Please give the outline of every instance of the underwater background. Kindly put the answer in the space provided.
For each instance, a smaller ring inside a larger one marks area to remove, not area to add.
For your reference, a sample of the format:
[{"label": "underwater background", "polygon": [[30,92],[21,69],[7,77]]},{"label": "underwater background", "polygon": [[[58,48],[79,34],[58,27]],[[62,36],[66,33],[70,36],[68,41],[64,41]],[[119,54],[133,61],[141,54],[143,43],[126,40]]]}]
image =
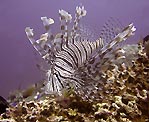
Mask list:
[{"label": "underwater background", "polygon": [[87,15],[81,23],[95,33],[100,35],[100,30],[104,24],[110,17],[117,18],[123,25],[127,25],[132,22],[133,22],[137,29],[135,35],[129,39],[126,43],[137,43],[140,39],[149,34],[149,18],[148,14],[149,6],[149,1],[147,0],[135,1],[137,0],[127,0],[123,1],[113,0],[65,0],[61,1],[55,0],[27,0],[23,1],[17,0],[9,1],[11,0],[1,0],[0,5],[0,43],[1,41],[0,48],[0,95],[6,97],[7,97],[9,92],[16,89],[23,89],[30,85],[43,79],[44,75],[38,68],[36,65],[40,63],[42,60],[38,54],[34,49],[28,40],[25,33],[25,27],[29,26],[35,29],[37,39],[43,31],[43,27],[39,17],[45,16],[49,17],[54,18],[55,24],[52,28],[53,31],[56,32],[59,30],[59,21],[58,10],[63,9],[70,12],[74,16],[74,11],[76,6],[81,4],[84,5],[87,11]]}]

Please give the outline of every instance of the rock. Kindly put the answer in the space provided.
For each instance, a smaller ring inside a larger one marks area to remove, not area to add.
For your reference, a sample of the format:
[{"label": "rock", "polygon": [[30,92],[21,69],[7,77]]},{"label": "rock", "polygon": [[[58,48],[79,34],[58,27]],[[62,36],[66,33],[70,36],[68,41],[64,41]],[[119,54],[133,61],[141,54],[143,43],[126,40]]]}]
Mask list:
[{"label": "rock", "polygon": [[0,97],[0,114],[4,113],[5,111],[6,113],[6,108],[10,107],[9,106],[8,102],[1,96]]}]

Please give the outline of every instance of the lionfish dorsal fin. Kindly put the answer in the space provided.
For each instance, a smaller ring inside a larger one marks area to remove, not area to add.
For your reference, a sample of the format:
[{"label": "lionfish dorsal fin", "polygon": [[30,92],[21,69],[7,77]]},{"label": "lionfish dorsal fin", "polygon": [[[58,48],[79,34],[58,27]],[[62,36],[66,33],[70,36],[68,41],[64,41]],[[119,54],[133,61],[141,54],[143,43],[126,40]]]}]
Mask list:
[{"label": "lionfish dorsal fin", "polygon": [[46,33],[42,34],[39,39],[35,40],[34,37],[33,29],[32,29],[29,27],[28,26],[25,30],[27,36],[34,48],[38,51],[40,55],[44,58],[46,57],[48,52],[50,51],[53,46],[52,42],[53,38],[53,36],[51,32],[50,25],[54,23],[54,20],[50,18],[45,17],[41,17],[41,19],[43,22],[43,24],[46,30]]},{"label": "lionfish dorsal fin", "polygon": [[42,48],[39,43],[38,44],[34,38],[33,28],[32,30],[30,27],[26,27],[25,30],[27,36],[29,40],[33,46],[39,53],[41,56],[44,55],[44,50],[43,52]]},{"label": "lionfish dorsal fin", "polygon": [[[46,32],[48,35],[47,37],[48,41],[47,40],[48,43],[52,43],[52,41],[54,37],[51,31],[51,25],[54,24],[54,20],[52,18],[42,17],[41,18],[41,19],[45,28]],[[53,44],[51,44],[51,45],[52,45]]]},{"label": "lionfish dorsal fin", "polygon": [[80,24],[79,26],[80,22],[80,19],[85,16],[86,16],[87,11],[84,9],[84,6],[80,6],[82,7],[78,6],[76,7],[75,16],[74,22],[71,33],[71,37],[73,38],[72,43],[73,43],[76,37],[79,36],[80,32]]},{"label": "lionfish dorsal fin", "polygon": [[63,10],[59,10],[59,12],[60,18],[59,16],[61,24],[60,27],[62,35],[63,43],[63,44],[68,43],[69,31],[68,26],[72,18],[71,13],[70,15],[67,11]]}]

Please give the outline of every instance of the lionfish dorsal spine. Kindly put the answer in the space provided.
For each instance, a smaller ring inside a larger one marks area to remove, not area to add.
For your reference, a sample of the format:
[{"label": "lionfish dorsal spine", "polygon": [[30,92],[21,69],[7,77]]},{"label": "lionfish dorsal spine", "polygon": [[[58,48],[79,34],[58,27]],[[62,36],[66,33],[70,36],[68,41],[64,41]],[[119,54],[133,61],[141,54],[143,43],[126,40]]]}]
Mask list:
[{"label": "lionfish dorsal spine", "polygon": [[34,38],[33,28],[32,30],[30,27],[26,27],[25,31],[27,36],[34,48],[38,51],[41,56],[45,55],[44,54],[44,51],[40,45],[39,42],[38,44]]},{"label": "lionfish dorsal spine", "polygon": [[79,22],[80,24],[80,19],[85,16],[86,16],[87,11],[84,9],[84,6],[79,7],[81,6],[77,6],[76,9],[74,22],[71,33],[71,37],[73,38],[72,43],[73,43],[76,37],[79,36],[79,32],[80,34],[79,30],[80,32]]},{"label": "lionfish dorsal spine", "polygon": [[62,36],[62,42],[63,46],[64,44],[68,43],[69,32],[68,27],[69,24],[72,18],[71,13],[70,15],[67,11],[63,10],[59,10],[59,13],[60,17],[59,18],[61,23],[60,27]]},{"label": "lionfish dorsal spine", "polygon": [[34,39],[34,36],[33,29],[32,29],[28,27],[25,29],[25,31],[27,35],[28,38],[34,47],[39,53],[42,57],[43,56],[48,52],[48,49],[50,49],[52,45],[51,42],[52,39],[51,39],[53,35],[52,35],[50,27],[50,25],[54,23],[54,20],[50,18],[45,17],[41,17],[41,19],[45,28],[47,32],[47,33],[41,35],[39,39],[37,40]]}]

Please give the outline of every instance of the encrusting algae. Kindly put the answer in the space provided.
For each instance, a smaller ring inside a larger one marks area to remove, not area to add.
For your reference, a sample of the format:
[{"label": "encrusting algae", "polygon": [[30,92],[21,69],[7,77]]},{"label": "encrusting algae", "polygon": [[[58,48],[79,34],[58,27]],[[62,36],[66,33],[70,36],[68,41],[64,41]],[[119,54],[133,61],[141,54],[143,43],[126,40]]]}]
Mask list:
[{"label": "encrusting algae", "polygon": [[[100,73],[100,81],[96,85],[89,87],[90,92],[86,92],[86,97],[84,96],[85,92],[78,88],[79,92],[76,92],[76,89],[72,87],[73,88],[64,89],[61,93],[61,95],[57,94],[39,94],[43,93],[33,86],[34,92],[30,88],[27,90],[22,92],[22,97],[17,97],[13,96],[10,100],[10,107],[6,109],[6,112],[2,113],[0,117],[0,122],[149,122],[149,58],[146,51],[148,45],[143,45],[146,43],[141,43],[137,45],[126,45],[113,51],[107,55],[111,60],[106,61],[108,62],[103,63],[103,67],[100,67],[102,71]],[[31,91],[31,93],[28,93],[28,90]]]}]

